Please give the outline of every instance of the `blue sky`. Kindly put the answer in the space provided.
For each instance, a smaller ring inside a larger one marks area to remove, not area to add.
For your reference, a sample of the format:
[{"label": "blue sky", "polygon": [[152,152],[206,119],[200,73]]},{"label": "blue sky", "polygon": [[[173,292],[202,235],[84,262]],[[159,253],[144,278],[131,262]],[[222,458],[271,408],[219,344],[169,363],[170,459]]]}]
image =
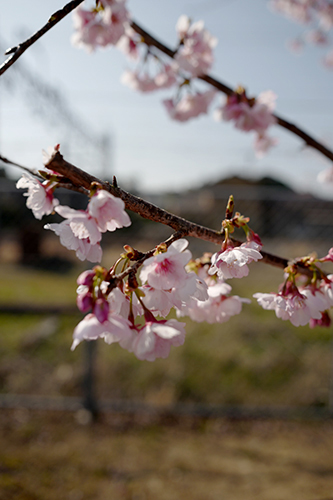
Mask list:
[{"label": "blue sky", "polygon": [[[21,74],[12,67],[0,82],[0,154],[31,167],[41,167],[41,150],[60,142],[62,151],[70,161],[96,175],[116,174],[120,185],[124,183],[150,191],[178,190],[194,187],[234,174],[253,178],[269,175],[287,182],[297,190],[332,197],[333,187],[315,184],[316,175],[329,164],[317,154],[303,147],[301,141],[275,126],[270,134],[279,138],[279,145],[263,159],[256,159],[252,148],[253,136],[234,130],[230,123],[216,123],[210,115],[182,124],[170,121],[160,101],[173,95],[173,89],[147,95],[137,94],[119,83],[123,69],[133,66],[114,48],[89,53],[71,46],[72,20],[70,15],[26,52],[21,58]],[[219,39],[212,74],[231,86],[244,85],[252,96],[270,88],[278,94],[277,113],[304,128],[318,138],[333,144],[333,103],[332,92],[333,74],[320,65],[321,50],[309,47],[301,56],[292,55],[285,47],[286,41],[302,32],[302,28],[267,10],[267,0],[168,0],[129,0],[128,5],[135,20],[170,46],[176,43],[175,23],[181,14],[188,14],[195,20],[203,19],[208,30]],[[63,6],[65,0],[15,0],[15,9],[10,1],[1,6],[0,33],[8,46],[15,45],[44,24],[52,12]],[[86,140],[77,140],[74,132],[64,126],[60,112],[57,117],[44,100],[36,110],[36,95],[26,83],[28,74],[38,81],[46,82],[62,92],[76,118],[82,123],[88,136],[93,138],[108,137],[111,145],[109,157],[105,158],[94,148],[88,146]],[[13,169],[11,175],[19,175]]]}]

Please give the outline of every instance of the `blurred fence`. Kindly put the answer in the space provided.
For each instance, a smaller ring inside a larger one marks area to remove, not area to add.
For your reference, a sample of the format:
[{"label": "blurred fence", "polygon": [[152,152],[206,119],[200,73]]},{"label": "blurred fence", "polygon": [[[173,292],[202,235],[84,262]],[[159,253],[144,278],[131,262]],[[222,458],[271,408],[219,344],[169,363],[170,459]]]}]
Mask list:
[{"label": "blurred fence", "polygon": [[[179,415],[187,414],[205,416],[229,415],[235,417],[276,416],[326,417],[333,415],[332,329],[295,328],[287,322],[277,320],[273,312],[264,311],[255,304],[244,306],[244,312],[227,323],[215,325],[187,323],[187,340],[183,347],[173,349],[169,358],[152,363],[139,361],[133,355],[115,346],[108,346],[101,342],[81,344],[73,354],[70,349],[72,331],[81,317],[75,309],[75,277],[89,265],[77,263],[72,253],[63,248],[54,234],[43,230],[44,221],[36,221],[26,207],[22,192],[14,189],[13,182],[3,177],[1,182],[0,219],[0,407],[21,406],[36,408],[86,408],[94,414],[101,410],[125,412],[169,412]],[[333,202],[298,195],[283,185],[270,180],[252,184],[235,178],[232,183],[222,183],[178,195],[151,196],[151,202],[208,227],[219,228],[229,194],[234,194],[236,210],[251,218],[251,227],[261,235],[267,250],[290,257],[303,255],[313,250],[324,256],[332,245],[333,227]],[[171,234],[169,228],[136,219],[133,227],[107,236],[104,243],[105,265],[111,265],[126,242],[145,251]],[[249,278],[230,281],[234,294],[249,297],[256,291],[274,291],[283,278],[280,270],[253,263]],[[86,207],[86,200],[76,193],[62,192],[59,196],[62,203],[78,208]],[[191,249],[195,255],[215,247],[192,239]],[[47,221],[56,220],[53,215]]]}]

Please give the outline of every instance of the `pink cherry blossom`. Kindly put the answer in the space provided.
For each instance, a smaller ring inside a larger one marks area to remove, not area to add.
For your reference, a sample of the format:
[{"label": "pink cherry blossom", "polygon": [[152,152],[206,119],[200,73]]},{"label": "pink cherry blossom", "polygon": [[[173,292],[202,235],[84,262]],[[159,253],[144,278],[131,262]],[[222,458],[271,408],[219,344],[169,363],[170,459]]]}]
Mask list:
[{"label": "pink cherry blossom", "polygon": [[184,284],[180,287],[176,287],[166,290],[162,290],[156,289],[148,285],[145,285],[139,288],[144,292],[143,303],[155,316],[158,315],[165,317],[169,314],[170,310],[175,307],[180,309],[189,301],[193,298],[199,301],[203,301],[208,298],[207,287],[206,283],[199,279],[195,272],[190,272],[186,273]]},{"label": "pink cherry blossom", "polygon": [[231,247],[220,251],[214,254],[211,260],[212,264],[208,272],[212,275],[217,274],[221,279],[240,278],[247,276],[249,272],[247,264],[251,263],[253,261],[257,261],[263,257],[258,250],[261,247],[254,242],[248,242],[233,248]]},{"label": "pink cherry blossom", "polygon": [[28,189],[28,193],[24,193],[24,196],[27,196],[27,200],[26,204],[29,209],[31,209],[36,219],[41,219],[44,215],[48,215],[52,213],[54,209],[59,203],[59,201],[53,197],[53,191],[54,183],[50,183],[49,181],[41,182],[35,178],[25,173],[24,173],[15,186],[19,189]]},{"label": "pink cherry blossom", "polygon": [[186,302],[193,298],[199,301],[203,301],[207,300],[208,296],[208,289],[207,285],[204,281],[199,278],[195,272],[187,272],[186,278],[183,286],[173,288],[171,291],[172,300],[175,307],[181,307],[181,304]]},{"label": "pink cherry blossom", "polygon": [[171,346],[178,346],[183,345],[185,338],[185,323],[181,323],[174,319],[166,321],[147,321],[143,327],[137,331],[139,332],[134,338],[131,348],[137,358],[141,360],[155,361],[158,358],[167,358],[170,352]]},{"label": "pink cherry blossom", "polygon": [[252,296],[257,299],[259,305],[268,310],[275,310],[276,316],[283,320],[288,320],[295,326],[303,326],[309,323],[311,319],[319,320],[322,316],[322,312],[327,309],[327,301],[324,295],[320,292],[313,293],[310,289],[305,288],[298,292],[297,290],[286,295],[282,293],[275,294],[273,293],[257,293]]},{"label": "pink cherry blossom", "polygon": [[128,58],[133,60],[137,60],[139,56],[138,44],[136,40],[135,41],[136,33],[129,27],[125,27],[125,33],[119,40],[116,46],[119,50],[125,54]]},{"label": "pink cherry blossom", "polygon": [[203,93],[188,94],[183,97],[177,102],[172,99],[162,101],[171,119],[176,120],[176,121],[185,122],[202,114],[207,114],[209,105],[211,104],[216,94],[216,90],[210,90]]},{"label": "pink cherry blossom", "polygon": [[81,239],[74,234],[69,221],[65,220],[59,224],[55,223],[45,225],[44,228],[54,231],[60,238],[61,244],[70,250],[74,250],[78,258],[83,261],[87,259],[91,262],[100,262],[102,258],[102,250],[100,246],[99,242],[92,244],[89,238],[85,238]]},{"label": "pink cherry blossom", "polygon": [[178,69],[188,72],[193,76],[198,76],[206,73],[210,70],[213,63],[213,50],[217,43],[217,39],[211,35],[208,31],[204,29],[204,25],[203,21],[196,22],[192,24],[186,16],[181,16],[176,27],[182,42],[174,58]]},{"label": "pink cherry blossom", "polygon": [[131,221],[128,215],[125,211],[125,205],[123,201],[104,190],[98,190],[96,194],[93,195],[88,205],[88,214],[95,219],[99,232],[114,231],[118,228],[127,227],[131,225]]},{"label": "pink cherry blossom", "polygon": [[231,290],[231,286],[219,280],[217,281],[207,277],[208,287],[208,298],[203,301],[199,301],[195,298],[189,301],[176,313],[180,315],[187,315],[194,321],[201,322],[205,321],[211,324],[216,322],[221,323],[228,321],[232,316],[240,313],[241,311],[243,302],[250,302],[250,300],[241,298],[237,296],[228,296]]},{"label": "pink cherry blossom", "polygon": [[149,92],[161,89],[169,88],[177,83],[176,75],[173,69],[170,65],[164,65],[162,69],[154,76],[151,76],[147,73],[143,72],[126,70],[123,75],[121,79],[122,83],[135,90],[143,92]]},{"label": "pink cherry blossom", "polygon": [[111,2],[101,2],[103,8],[100,12],[95,11],[85,10],[80,6],[75,9],[73,13],[73,17],[75,32],[72,37],[72,43],[77,46],[86,48],[90,52],[99,46],[104,48],[108,45],[116,45],[125,33],[129,20],[129,14],[125,6],[125,2],[116,0]]},{"label": "pink cherry blossom", "polygon": [[171,290],[162,290],[156,289],[148,285],[143,285],[145,286],[140,287],[144,294],[143,301],[145,306],[156,316],[158,315],[163,317],[167,316],[174,305],[173,296],[172,298]]},{"label": "pink cherry blossom", "polygon": [[110,344],[116,342],[124,341],[131,336],[131,330],[129,321],[115,314],[109,314],[107,320],[102,323],[98,320],[94,314],[89,314],[75,327],[73,334],[73,342],[70,350],[74,350],[81,341],[86,340],[95,340],[102,337],[106,343]]},{"label": "pink cherry blossom", "polygon": [[273,114],[276,96],[272,91],[267,91],[260,93],[253,104],[249,102],[245,95],[245,92],[237,93],[237,92],[228,97],[226,103],[220,108],[215,111],[215,117],[217,120],[232,121],[235,123],[235,127],[241,130],[248,132],[253,130],[258,132],[260,134],[264,134],[268,127],[276,123],[276,119]]},{"label": "pink cherry blossom", "polygon": [[[122,292],[118,287],[117,287],[112,290],[108,296],[108,300],[110,307],[110,311],[119,315],[125,318],[128,318],[130,310],[130,301],[129,297]],[[137,311],[134,311],[135,316]]]},{"label": "pink cherry blossom", "polygon": [[188,242],[184,239],[179,239],[170,245],[166,252],[157,254],[147,259],[143,265],[140,274],[141,281],[158,290],[169,290],[174,287],[183,287],[187,278],[187,274],[185,270],[185,266],[191,258],[191,252],[186,249]]},{"label": "pink cherry blossom", "polygon": [[75,236],[80,239],[89,239],[91,244],[95,244],[101,240],[102,236],[95,219],[86,211],[80,210],[76,210],[66,206],[59,206],[54,210],[60,215],[64,218],[68,220],[71,229],[74,235]]}]

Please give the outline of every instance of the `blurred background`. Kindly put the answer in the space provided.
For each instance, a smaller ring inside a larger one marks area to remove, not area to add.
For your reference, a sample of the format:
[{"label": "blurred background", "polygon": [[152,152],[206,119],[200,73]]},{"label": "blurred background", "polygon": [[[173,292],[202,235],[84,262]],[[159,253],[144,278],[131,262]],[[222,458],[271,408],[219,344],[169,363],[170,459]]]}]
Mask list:
[{"label": "blurred background", "polygon": [[[289,500],[328,500],[333,498],[332,426],[333,400],[333,358],[332,329],[294,327],[253,303],[244,305],[242,314],[223,324],[211,325],[188,322],[185,346],[171,350],[170,358],[152,363],[139,361],[129,352],[102,342],[80,344],[73,354],[70,350],[73,329],[82,317],[76,308],[75,280],[80,272],[89,267],[60,245],[57,236],[43,229],[44,223],[58,221],[54,215],[37,222],[26,207],[23,192],[14,188],[21,171],[2,165],[0,173],[0,426],[3,445],[0,454],[0,499],[67,498],[71,500],[108,498],[141,500],[159,498]],[[127,62],[114,49],[90,55],[69,46],[73,23],[69,17],[37,43],[0,80],[0,153],[28,167],[41,168],[41,149],[60,142],[65,159],[108,181],[116,173],[119,185],[170,211],[211,228],[219,229],[229,194],[234,194],[236,210],[251,218],[251,226],[262,238],[265,250],[291,259],[314,251],[323,257],[332,245],[333,219],[332,186],[317,186],[314,179],[326,162],[305,150],[297,140],[276,129],[281,144],[261,162],[253,156],[252,138],[206,116],[184,125],[169,122],[159,101],[167,95],[139,96],[117,83]],[[315,48],[297,59],[285,50],[284,43],[298,28],[268,11],[267,2],[238,0],[158,3],[144,0],[130,4],[135,20],[172,46],[176,41],[174,25],[182,12],[204,20],[208,29],[219,38],[214,72],[231,85],[247,84],[251,95],[270,88],[279,94],[278,112],[330,143],[332,124],[331,74],[321,67]],[[0,8],[1,50],[16,44],[42,25],[61,2],[16,1],[15,13],[9,2]],[[131,215],[132,226],[103,237],[103,266],[111,266],[127,243],[144,252],[170,235],[169,229]],[[249,277],[231,282],[233,293],[243,297],[276,290],[283,278],[280,269],[252,263]],[[61,191],[57,195],[62,204],[85,209],[87,200],[77,193]],[[217,251],[215,246],[191,239],[190,248],[195,258],[205,251]]]}]

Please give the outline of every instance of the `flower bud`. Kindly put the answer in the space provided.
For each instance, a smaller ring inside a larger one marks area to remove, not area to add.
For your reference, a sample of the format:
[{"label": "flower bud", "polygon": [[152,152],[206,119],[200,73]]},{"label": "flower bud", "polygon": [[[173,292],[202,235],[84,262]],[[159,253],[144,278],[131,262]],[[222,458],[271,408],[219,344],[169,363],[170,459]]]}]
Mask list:
[{"label": "flower bud", "polygon": [[95,272],[92,270],[87,270],[82,273],[81,273],[77,279],[77,284],[80,285],[84,285],[90,287],[88,288],[92,287],[94,278],[95,276]]},{"label": "flower bud", "polygon": [[100,323],[102,323],[108,319],[109,309],[109,304],[106,299],[101,297],[96,300],[93,308],[93,312],[94,314],[97,318]]},{"label": "flower bud", "polygon": [[88,291],[89,292],[82,293],[78,295],[76,301],[78,309],[82,312],[87,312],[92,308],[93,304],[93,298],[92,294]]}]

